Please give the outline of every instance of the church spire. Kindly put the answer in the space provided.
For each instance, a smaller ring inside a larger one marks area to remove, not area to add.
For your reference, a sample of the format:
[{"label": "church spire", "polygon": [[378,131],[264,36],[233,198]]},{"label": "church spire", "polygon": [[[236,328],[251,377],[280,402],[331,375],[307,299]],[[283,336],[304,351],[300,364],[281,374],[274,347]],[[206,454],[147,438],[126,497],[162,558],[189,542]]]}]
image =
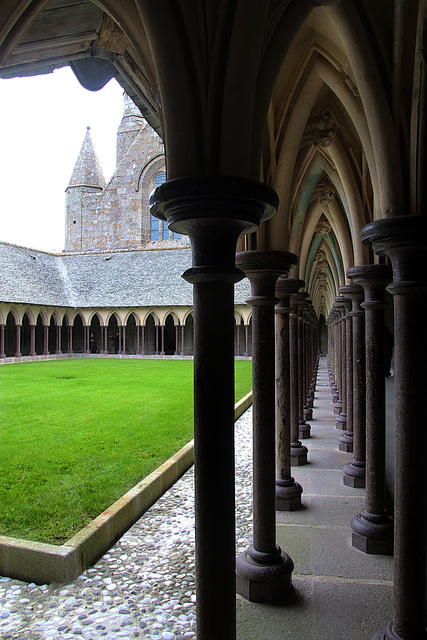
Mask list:
[{"label": "church spire", "polygon": [[118,166],[123,158],[126,154],[140,132],[147,124],[138,108],[129,96],[124,91],[123,96],[123,114],[122,119],[117,131],[116,164]]},{"label": "church spire", "polygon": [[70,180],[68,187],[88,187],[102,189],[105,187],[105,181],[102,169],[98,157],[94,148],[90,133],[90,128],[88,125],[85,137]]}]

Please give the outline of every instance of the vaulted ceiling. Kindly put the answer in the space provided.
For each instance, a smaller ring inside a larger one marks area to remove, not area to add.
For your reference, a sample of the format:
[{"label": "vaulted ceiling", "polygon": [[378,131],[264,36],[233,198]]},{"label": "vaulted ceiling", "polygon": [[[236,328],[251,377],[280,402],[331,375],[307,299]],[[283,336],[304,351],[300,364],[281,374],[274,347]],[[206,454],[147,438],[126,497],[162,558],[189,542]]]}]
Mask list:
[{"label": "vaulted ceiling", "polygon": [[359,231],[368,222],[388,215],[415,212],[417,187],[406,168],[416,162],[418,150],[410,145],[411,118],[415,108],[413,85],[416,75],[414,64],[417,23],[424,19],[422,4],[415,0],[405,1],[405,12],[389,0],[343,0],[339,2],[315,0],[281,0],[236,2],[229,0],[206,0],[197,4],[186,0],[123,0],[119,3],[109,0],[3,0],[0,9],[0,78],[47,73],[68,63],[83,86],[96,91],[114,76],[165,141],[168,179],[188,175],[235,175],[263,180],[277,191],[280,202],[277,215],[244,241],[248,248],[286,250],[298,254],[299,264],[292,275],[304,280],[317,314],[327,315],[348,268],[373,259],[360,241]]}]

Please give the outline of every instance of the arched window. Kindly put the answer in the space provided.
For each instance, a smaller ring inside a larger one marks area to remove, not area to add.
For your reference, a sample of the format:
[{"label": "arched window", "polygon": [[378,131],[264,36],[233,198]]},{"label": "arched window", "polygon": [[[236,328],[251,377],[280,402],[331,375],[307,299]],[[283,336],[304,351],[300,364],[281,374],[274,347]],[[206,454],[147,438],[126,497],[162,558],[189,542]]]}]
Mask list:
[{"label": "arched window", "polygon": [[[167,223],[165,221],[163,224],[162,238],[159,237],[159,220],[151,215],[151,220],[150,237],[151,241],[157,241],[161,239],[165,241],[169,240],[169,231]],[[153,180],[155,187],[158,187],[166,181],[166,175],[165,171],[161,170],[156,173]],[[173,232],[173,239],[181,239],[181,234]]]},{"label": "arched window", "polygon": [[152,214],[151,216],[150,237],[151,241],[158,241],[159,237],[159,220],[155,217]]}]

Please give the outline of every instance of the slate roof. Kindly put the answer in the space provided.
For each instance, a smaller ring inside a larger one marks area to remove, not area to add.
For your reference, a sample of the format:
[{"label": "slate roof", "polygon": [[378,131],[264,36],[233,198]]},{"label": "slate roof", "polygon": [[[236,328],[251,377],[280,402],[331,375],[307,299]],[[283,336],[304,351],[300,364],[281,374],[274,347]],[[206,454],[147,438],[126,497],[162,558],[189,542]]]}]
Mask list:
[{"label": "slate roof", "polygon": [[[192,306],[192,286],[181,277],[182,273],[191,266],[191,252],[190,248],[56,255],[0,242],[0,301],[5,302],[81,308],[92,307]],[[235,285],[235,304],[244,304],[250,293],[250,283],[245,279]]]}]

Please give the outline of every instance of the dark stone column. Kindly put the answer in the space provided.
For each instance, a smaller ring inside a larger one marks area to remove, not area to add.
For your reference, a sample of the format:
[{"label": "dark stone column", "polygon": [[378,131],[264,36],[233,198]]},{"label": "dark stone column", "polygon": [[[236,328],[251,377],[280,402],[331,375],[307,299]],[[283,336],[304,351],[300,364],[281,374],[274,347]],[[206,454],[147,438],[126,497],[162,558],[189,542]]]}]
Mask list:
[{"label": "dark stone column", "polygon": [[179,328],[177,323],[175,326],[175,344],[174,355],[178,355],[178,346],[179,332]]},{"label": "dark stone column", "polygon": [[340,351],[338,367],[339,369],[339,399],[334,406],[334,413],[337,414],[336,423],[336,428],[340,430],[345,430],[347,426],[347,409],[346,405],[347,397],[347,373],[346,356],[347,356],[346,316],[352,303],[342,295],[336,297],[336,306],[339,313],[339,321],[338,326]]},{"label": "dark stone column", "polygon": [[427,444],[427,431],[420,423],[420,414],[427,387],[427,334],[425,324],[427,313],[427,218],[423,216],[400,216],[378,221],[363,228],[361,233],[362,241],[372,245],[376,253],[387,256],[391,259],[393,271],[393,282],[388,288],[394,299],[395,369],[395,508],[394,579],[393,621],[385,630],[376,634],[374,640],[426,640],[426,555],[427,525],[426,493],[427,487],[427,468],[424,460]]},{"label": "dark stone column", "polygon": [[298,384],[299,400],[299,439],[309,438],[311,427],[306,421],[304,414],[306,382],[306,355],[305,351],[306,347],[305,334],[304,312],[307,306],[306,298],[308,297],[308,293],[304,292],[300,294],[300,300],[298,306],[298,376],[299,380]]},{"label": "dark stone column", "polygon": [[[345,466],[343,470],[343,484],[355,488],[365,488],[366,428],[366,386],[365,377],[366,373],[365,362],[365,333],[364,328],[365,322],[363,309],[360,305],[364,298],[363,288],[359,285],[353,285],[347,292],[346,296],[352,300],[352,310],[349,314],[352,320],[353,394],[353,457]],[[357,274],[357,266],[347,270],[347,277],[351,279],[353,273]]]},{"label": "dark stone column", "polygon": [[20,324],[16,324],[16,338],[15,353],[15,357],[20,357],[22,356],[21,349],[21,329],[22,325]]},{"label": "dark stone column", "polygon": [[59,325],[55,325],[56,337],[56,347],[55,354],[62,354],[61,345],[61,326]]},{"label": "dark stone column", "polygon": [[35,349],[35,341],[36,325],[30,325],[30,353],[29,355],[33,357],[37,355]]},{"label": "dark stone column", "polygon": [[244,355],[245,357],[249,357],[249,324],[245,324],[244,326],[245,330],[245,351]]},{"label": "dark stone column", "polygon": [[123,325],[122,328],[122,354],[125,355],[126,355],[126,325]]},{"label": "dark stone column", "polygon": [[[311,320],[312,306],[310,301],[306,301],[303,310],[303,319],[304,335],[303,339],[304,351],[304,369],[305,373],[304,380],[303,409],[304,426],[309,426],[306,421],[312,419],[313,415],[312,409],[309,405],[309,392],[311,376],[311,346],[312,348],[311,339]],[[304,427],[300,433],[300,437],[311,437],[308,429],[307,436],[304,433]]]},{"label": "dark stone column", "polygon": [[[351,310],[352,306],[350,295],[353,291],[353,285],[339,286],[339,292],[344,296],[344,300],[343,304],[345,309],[344,321],[345,341],[345,359],[344,363],[345,369],[345,386],[346,390],[345,397],[345,425],[346,431],[339,437],[339,450],[343,452],[353,453],[353,338]],[[337,416],[337,424],[340,417],[342,416]]]},{"label": "dark stone column", "polygon": [[333,407],[339,398],[338,388],[335,376],[336,368],[336,329],[337,315],[336,310],[332,307],[327,321],[328,329],[328,371],[330,386],[331,396]]},{"label": "dark stone column", "polygon": [[165,355],[164,343],[164,339],[165,325],[160,325],[161,337],[161,346],[160,355],[163,356]]},{"label": "dark stone column", "polygon": [[351,525],[353,531],[352,546],[366,553],[379,554],[391,554],[393,547],[393,522],[384,507],[385,495],[385,407],[384,344],[385,288],[392,278],[391,268],[386,265],[374,265],[358,266],[358,273],[352,276],[353,283],[361,285],[365,293],[365,301],[361,305],[365,310],[366,370],[366,482],[365,507],[359,515],[354,518]]},{"label": "dark stone column", "polygon": [[137,324],[136,327],[136,339],[137,337],[136,344],[136,353],[139,354],[140,354],[141,351],[140,346],[140,325]]},{"label": "dark stone column", "polygon": [[154,355],[159,355],[159,325],[155,324],[155,350]]},{"label": "dark stone column", "polygon": [[48,344],[48,332],[49,328],[47,325],[43,325],[43,345],[44,343],[43,350],[43,355],[49,355]]},{"label": "dark stone column", "polygon": [[73,339],[72,341],[73,335],[73,325],[68,325],[68,346],[67,351],[68,353],[72,353],[73,351]]},{"label": "dark stone column", "polygon": [[140,353],[141,355],[145,355],[145,325],[141,325],[141,334]]},{"label": "dark stone column", "polygon": [[[262,218],[272,217],[279,201],[275,192],[262,184],[234,177],[204,178],[177,178],[157,188],[150,200],[152,214],[167,219],[171,230],[189,235],[192,247],[193,266],[185,272],[184,278],[194,284],[194,437],[195,461],[195,511],[197,636],[206,640],[234,640],[236,633],[236,613],[234,461],[234,284],[245,275],[235,267],[235,253],[238,236],[256,230]],[[217,328],[212,332],[212,320],[215,316]],[[216,390],[216,400],[212,404],[212,389]]]},{"label": "dark stone column", "polygon": [[236,254],[236,264],[245,274],[251,282],[251,297],[247,302],[252,305],[253,419],[253,544],[238,556],[236,565],[237,583],[237,592],[249,600],[256,602],[272,602],[282,599],[290,592],[292,581],[293,561],[276,543],[275,484],[275,352],[274,307],[278,301],[275,295],[275,285],[278,278],[286,274],[292,266],[297,264],[297,257],[289,253],[278,251],[249,251]]},{"label": "dark stone column", "polygon": [[185,325],[184,323],[181,327],[181,351],[180,355],[183,356],[185,355]]},{"label": "dark stone column", "polygon": [[293,279],[279,278],[276,284],[275,294],[279,301],[275,308],[276,318],[276,509],[283,511],[295,510],[301,507],[302,486],[294,480],[291,474],[290,388],[290,373],[289,316],[291,311],[290,302],[291,295],[296,293],[303,285],[302,281]]},{"label": "dark stone column", "polygon": [[[292,311],[289,316],[290,336],[290,411],[291,433],[291,464],[294,466],[299,466],[307,464],[307,457],[308,449],[299,441],[299,416],[300,394],[299,387],[300,383],[299,368],[298,345],[298,307],[301,301],[305,299],[307,293],[299,293],[291,296],[290,302]],[[305,285],[304,281],[300,280],[301,288]]]},{"label": "dark stone column", "polygon": [[4,358],[6,357],[4,345],[5,339],[4,341],[5,329],[5,324],[0,324],[0,358]]},{"label": "dark stone column", "polygon": [[338,399],[334,403],[334,408],[333,410],[335,415],[339,415],[341,413],[343,404],[342,401],[342,335],[341,326],[342,322],[341,305],[343,298],[342,296],[337,296],[333,305],[333,307],[336,319],[335,326],[335,336],[334,341],[335,347],[334,351],[335,355],[335,362],[334,369],[337,388]]}]

